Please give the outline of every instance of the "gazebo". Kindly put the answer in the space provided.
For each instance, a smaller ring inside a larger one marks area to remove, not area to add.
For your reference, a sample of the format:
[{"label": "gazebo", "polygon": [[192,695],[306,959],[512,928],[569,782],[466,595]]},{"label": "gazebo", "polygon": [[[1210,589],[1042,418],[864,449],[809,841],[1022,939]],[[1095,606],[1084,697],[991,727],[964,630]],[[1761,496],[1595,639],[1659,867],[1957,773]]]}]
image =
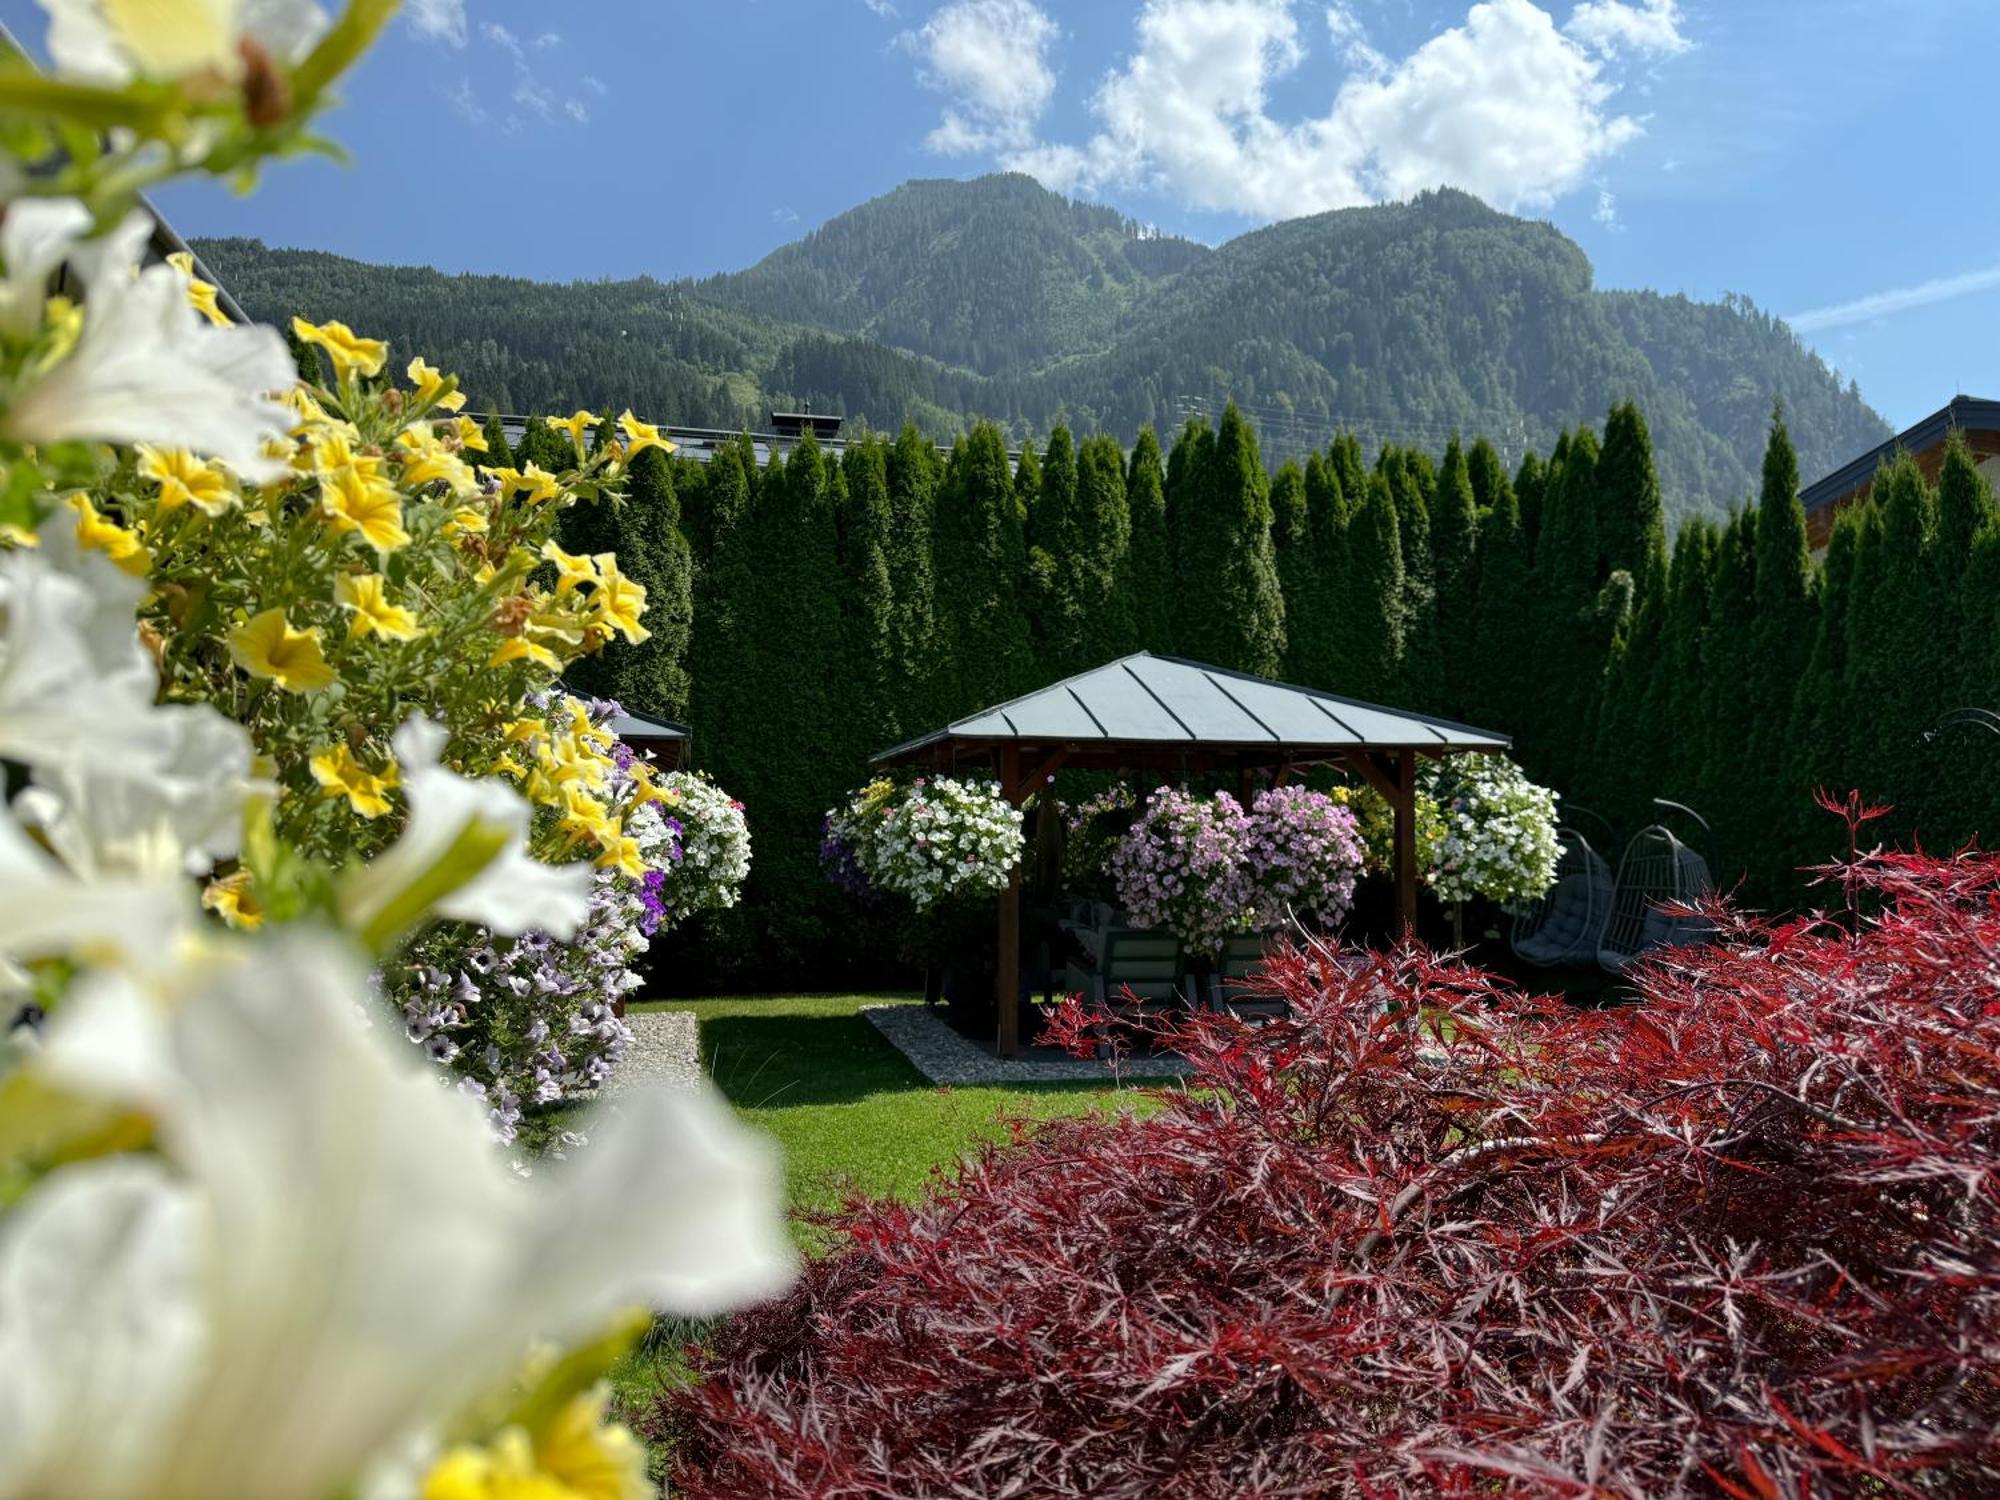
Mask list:
[{"label": "gazebo", "polygon": [[[1505,735],[1187,660],[1140,652],[959,720],[874,756],[876,767],[919,766],[946,773],[972,767],[991,767],[1006,797],[1017,807],[1060,769],[1236,775],[1246,796],[1263,774],[1279,785],[1300,769],[1330,765],[1352,771],[1384,795],[1395,812],[1394,869],[1398,917],[1406,927],[1415,921],[1417,882],[1414,814],[1417,762],[1456,754],[1504,752],[1511,740]],[[1018,869],[999,900],[998,1052],[1009,1057],[1018,1051],[1020,885]]]}]

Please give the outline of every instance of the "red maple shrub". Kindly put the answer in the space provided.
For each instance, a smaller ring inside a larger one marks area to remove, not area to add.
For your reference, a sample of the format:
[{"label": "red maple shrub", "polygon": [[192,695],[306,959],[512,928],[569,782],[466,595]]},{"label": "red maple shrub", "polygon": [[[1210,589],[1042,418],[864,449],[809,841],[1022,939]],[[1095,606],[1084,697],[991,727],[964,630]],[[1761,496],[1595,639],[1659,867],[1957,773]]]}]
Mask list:
[{"label": "red maple shrub", "polygon": [[1349,973],[1324,952],[1293,952],[1268,972],[1291,1015],[1255,1028],[1214,1016],[1179,1022],[1172,1040],[1199,1064],[1198,1084],[1151,1117],[1054,1123],[987,1153],[918,1206],[856,1202],[837,1222],[841,1243],[778,1302],[732,1318],[698,1359],[703,1379],[662,1403],[655,1433],[673,1442],[676,1492],[696,1497],[1596,1495],[2000,1494],[2000,857],[1874,855],[1842,867],[1847,914],[1768,927],[1718,911],[1720,940],[1644,966],[1639,1006],[1579,1013],[1409,948]]}]

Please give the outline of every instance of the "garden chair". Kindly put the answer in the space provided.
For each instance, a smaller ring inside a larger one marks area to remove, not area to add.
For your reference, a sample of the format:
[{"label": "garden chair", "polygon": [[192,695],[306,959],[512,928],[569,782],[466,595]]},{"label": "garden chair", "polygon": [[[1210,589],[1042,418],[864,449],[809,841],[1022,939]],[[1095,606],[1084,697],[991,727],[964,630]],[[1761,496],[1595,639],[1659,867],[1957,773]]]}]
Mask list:
[{"label": "garden chair", "polygon": [[[1188,999],[1185,954],[1180,940],[1170,932],[1122,927],[1099,930],[1095,964],[1087,968],[1071,961],[1065,974],[1065,991],[1080,994],[1086,1006],[1106,1027],[1124,1017],[1187,1007]],[[1108,1043],[1100,1043],[1100,1056],[1108,1050]]]},{"label": "garden chair", "polygon": [[1209,1009],[1248,1019],[1266,1019],[1289,1014],[1288,1003],[1274,994],[1256,977],[1267,957],[1267,939],[1260,932],[1231,935],[1215,959],[1213,972],[1207,978],[1206,1002]]},{"label": "garden chair", "polygon": [[1566,826],[1557,833],[1562,849],[1553,886],[1537,905],[1515,920],[1510,943],[1516,956],[1538,966],[1597,963],[1601,942],[1614,908],[1614,881],[1609,867],[1580,831]]},{"label": "garden chair", "polygon": [[1620,861],[1611,913],[1599,944],[1598,961],[1607,972],[1618,974],[1642,954],[1657,948],[1701,943],[1713,934],[1713,926],[1705,917],[1670,914],[1661,907],[1671,903],[1693,903],[1713,891],[1713,879],[1707,861],[1668,829],[1657,824],[1640,831],[1627,846]]}]

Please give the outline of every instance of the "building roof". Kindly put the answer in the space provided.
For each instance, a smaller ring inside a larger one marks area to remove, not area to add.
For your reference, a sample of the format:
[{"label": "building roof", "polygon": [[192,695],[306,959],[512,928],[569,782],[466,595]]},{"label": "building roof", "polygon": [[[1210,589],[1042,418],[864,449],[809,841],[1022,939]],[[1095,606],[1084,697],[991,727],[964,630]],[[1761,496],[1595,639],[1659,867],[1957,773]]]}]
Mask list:
[{"label": "building roof", "polygon": [[687,726],[626,711],[621,715],[610,720],[607,728],[621,740],[686,740],[690,734]]},{"label": "building roof", "polygon": [[1933,414],[1810,485],[1801,492],[1802,505],[1809,514],[1839,501],[1872,483],[1878,469],[1900,452],[1917,454],[1943,444],[1950,432],[2000,432],[2000,401],[1960,395]]},{"label": "building roof", "polygon": [[1260,759],[1305,761],[1367,750],[1410,749],[1433,755],[1507,749],[1506,735],[1182,659],[1140,652],[959,720],[937,731],[880,753],[876,765],[933,759],[946,751],[987,752],[1007,744],[1065,747],[1084,756],[1122,751],[1178,752],[1198,749],[1255,753]]}]

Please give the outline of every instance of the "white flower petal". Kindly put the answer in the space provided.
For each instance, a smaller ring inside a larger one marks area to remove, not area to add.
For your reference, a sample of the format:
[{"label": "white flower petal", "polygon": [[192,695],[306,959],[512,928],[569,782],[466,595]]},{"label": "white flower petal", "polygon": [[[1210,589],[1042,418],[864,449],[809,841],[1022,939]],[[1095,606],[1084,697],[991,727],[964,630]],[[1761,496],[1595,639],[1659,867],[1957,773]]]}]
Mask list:
[{"label": "white flower petal", "polygon": [[0,258],[5,261],[6,279],[0,286],[0,331],[24,338],[40,330],[51,273],[61,264],[92,223],[90,212],[75,199],[30,199],[9,204],[0,228]]}]

